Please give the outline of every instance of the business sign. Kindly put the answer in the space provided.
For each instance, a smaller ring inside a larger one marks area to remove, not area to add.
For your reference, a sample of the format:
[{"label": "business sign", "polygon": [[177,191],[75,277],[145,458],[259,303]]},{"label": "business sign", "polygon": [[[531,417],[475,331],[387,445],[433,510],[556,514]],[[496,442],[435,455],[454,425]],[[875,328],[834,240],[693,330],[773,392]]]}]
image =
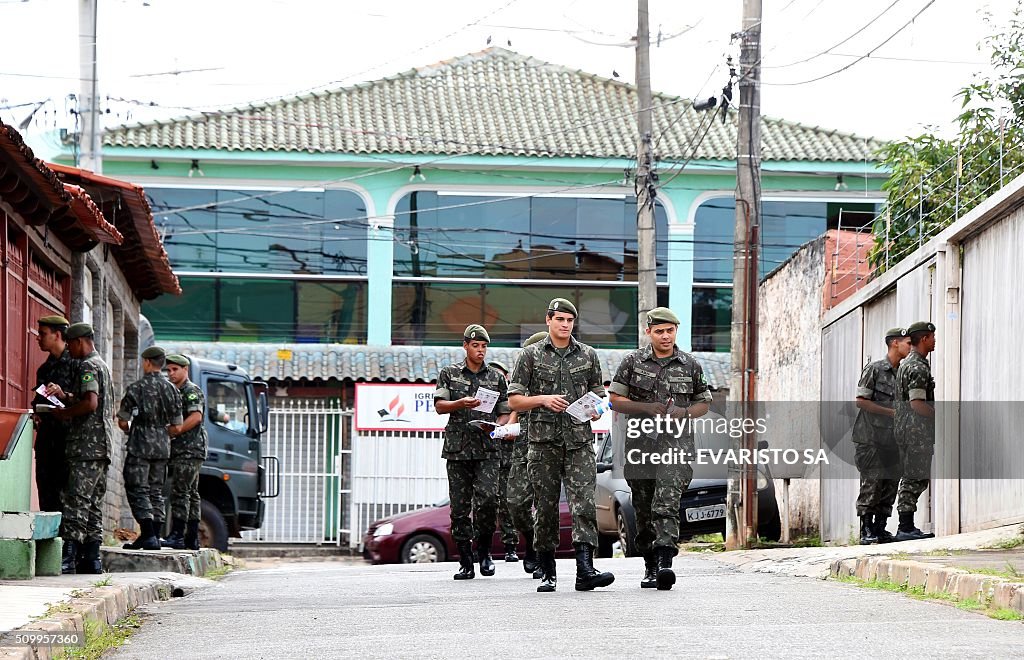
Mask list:
[{"label": "business sign", "polygon": [[434,410],[433,397],[436,387],[432,384],[406,384],[356,383],[355,418],[356,429],[362,431],[442,431],[447,424],[448,414],[440,415]]},{"label": "business sign", "polygon": [[[408,384],[356,383],[355,426],[358,431],[443,431],[449,417],[435,412],[433,396],[436,388],[434,384]],[[613,414],[607,410],[600,419],[592,423],[593,432],[611,432]]]}]

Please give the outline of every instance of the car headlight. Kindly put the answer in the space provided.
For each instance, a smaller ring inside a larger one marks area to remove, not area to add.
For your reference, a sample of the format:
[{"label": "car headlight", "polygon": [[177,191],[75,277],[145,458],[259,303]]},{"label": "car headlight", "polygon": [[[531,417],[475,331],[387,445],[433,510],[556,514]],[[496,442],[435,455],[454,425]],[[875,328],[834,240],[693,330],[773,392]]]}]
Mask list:
[{"label": "car headlight", "polygon": [[376,529],[373,534],[374,538],[386,536],[391,535],[394,531],[394,525],[391,523],[385,523]]},{"label": "car headlight", "polygon": [[757,470],[756,488],[759,491],[766,489],[768,486],[768,478],[761,470]]}]

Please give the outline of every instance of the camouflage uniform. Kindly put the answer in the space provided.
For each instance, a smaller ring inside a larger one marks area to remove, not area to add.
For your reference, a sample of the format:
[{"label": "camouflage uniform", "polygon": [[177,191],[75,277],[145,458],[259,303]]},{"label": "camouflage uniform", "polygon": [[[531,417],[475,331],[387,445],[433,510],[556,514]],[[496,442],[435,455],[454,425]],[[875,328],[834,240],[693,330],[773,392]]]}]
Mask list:
[{"label": "camouflage uniform", "polygon": [[518,545],[518,534],[511,515],[507,493],[509,479],[511,472],[513,460],[515,439],[503,439],[498,441],[500,453],[498,478],[497,483],[497,514],[501,537],[503,545]]},{"label": "camouflage uniform", "polygon": [[200,521],[199,473],[207,455],[208,443],[205,425],[205,400],[202,390],[190,380],[186,380],[179,389],[182,409],[182,417],[186,418],[197,411],[201,416],[200,423],[193,429],[171,440],[169,469],[172,482],[172,494],[171,509],[173,518],[185,521]]},{"label": "camouflage uniform", "polygon": [[528,429],[530,414],[528,410],[517,414],[521,429],[513,444],[510,468],[507,485],[507,502],[512,524],[516,530],[521,530],[526,534],[531,534],[534,526],[533,506],[534,502],[534,493],[529,477],[527,455],[529,446]]},{"label": "camouflage uniform", "polygon": [[474,539],[492,539],[496,525],[497,507],[497,488],[500,459],[497,441],[481,430],[469,425],[470,421],[478,420],[493,421],[499,416],[510,412],[507,399],[507,381],[499,371],[484,364],[478,372],[472,372],[463,361],[441,368],[433,399],[451,401],[474,395],[480,387],[499,392],[499,399],[492,414],[462,408],[450,413],[445,432],[442,456],[446,461],[451,511],[451,535],[457,544],[470,542]]},{"label": "camouflage uniform", "polygon": [[[852,439],[855,444],[855,464],[860,473],[860,490],[856,505],[858,516],[877,515],[888,518],[891,514],[897,493],[900,471],[900,452],[895,440],[893,428],[894,418],[860,410],[854,426]],[[896,372],[889,360],[885,358],[866,365],[858,383],[856,396],[873,402],[887,408],[893,408],[896,388]]]},{"label": "camouflage uniform", "polygon": [[[44,413],[39,415],[35,445],[36,479],[40,511],[61,511],[61,491],[67,482],[68,466],[65,456],[65,446],[69,425],[68,421],[58,419],[51,414]],[[66,348],[59,358],[49,355],[44,363],[36,371],[36,387],[53,383],[58,384],[65,393],[73,390],[77,363]],[[51,404],[46,398],[37,394],[32,404]]]},{"label": "camouflage uniform", "polygon": [[164,520],[164,487],[168,460],[170,456],[170,441],[166,426],[182,424],[181,397],[174,385],[160,372],[147,373],[139,380],[129,385],[123,398],[117,416],[120,420],[131,421],[126,458],[123,470],[126,494],[134,517],[138,521],[145,519]]},{"label": "camouflage uniform", "polygon": [[[692,356],[676,348],[673,355],[665,358],[657,358],[652,347],[648,345],[631,353],[624,358],[609,389],[614,393],[639,403],[666,403],[670,401],[677,407],[688,407],[694,403],[711,402],[712,398],[701,366]],[[631,489],[637,525],[636,546],[643,554],[660,546],[675,549],[679,536],[679,516],[682,493],[692,480],[693,469],[689,464],[660,466],[645,474],[641,471],[627,470],[627,482]],[[626,452],[636,448],[646,452],[663,452],[668,449],[682,450],[690,458],[696,454],[692,427],[687,423],[685,433],[678,437],[672,432],[653,438],[626,439]]]},{"label": "camouflage uniform", "polygon": [[102,541],[103,533],[102,503],[106,492],[106,477],[114,434],[112,380],[108,369],[97,351],[93,351],[77,363],[75,381],[70,392],[72,404],[82,400],[90,392],[97,393],[98,407],[90,413],[70,419],[64,456],[68,459],[68,479],[62,495],[62,512],[61,535],[64,539],[80,543]]},{"label": "camouflage uniform", "polygon": [[[539,552],[554,552],[559,545],[559,507],[560,491],[563,480],[572,518],[572,542],[598,547],[595,500],[596,470],[593,433],[590,421],[581,422],[566,413],[555,413],[541,406],[530,411],[529,425],[528,474],[534,490],[536,508],[534,530],[534,547]],[[604,398],[601,367],[596,351],[572,337],[567,349],[556,349],[549,337],[524,349],[516,364],[509,393],[527,396],[561,395],[571,404],[589,391]]]},{"label": "camouflage uniform", "polygon": [[934,382],[927,359],[915,350],[910,353],[900,365],[896,375],[894,433],[903,469],[903,477],[900,483],[897,498],[897,509],[901,514],[917,511],[917,501],[929,484],[932,457],[934,450],[934,418],[918,415],[909,404],[913,400],[924,400],[934,408]]}]

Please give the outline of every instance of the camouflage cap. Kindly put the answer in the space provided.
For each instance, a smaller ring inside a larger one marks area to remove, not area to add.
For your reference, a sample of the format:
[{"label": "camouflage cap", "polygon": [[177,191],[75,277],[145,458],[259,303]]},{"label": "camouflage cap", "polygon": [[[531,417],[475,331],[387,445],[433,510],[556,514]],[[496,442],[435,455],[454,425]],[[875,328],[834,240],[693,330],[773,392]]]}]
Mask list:
[{"label": "camouflage cap", "polygon": [[548,332],[542,331],[534,334],[524,341],[522,345],[524,348],[536,343],[542,340],[548,336]]},{"label": "camouflage cap", "polygon": [[511,373],[509,369],[504,363],[500,361],[495,360],[488,362],[488,366],[498,369],[506,374]]},{"label": "camouflage cap", "polygon": [[679,325],[680,321],[676,314],[666,307],[658,307],[647,312],[647,325],[651,326],[668,323],[672,324]]},{"label": "camouflage cap", "polygon": [[143,359],[158,359],[166,357],[166,351],[162,348],[158,346],[153,346],[146,349],[140,354]]},{"label": "camouflage cap", "polygon": [[885,340],[895,337],[900,337],[907,336],[907,330],[903,328],[899,327],[893,327],[886,331],[885,336]]},{"label": "camouflage cap", "polygon": [[577,309],[569,300],[562,298],[556,298],[551,300],[548,306],[547,311],[551,312],[560,311],[571,313],[574,317],[578,316]]},{"label": "camouflage cap", "polygon": [[71,325],[70,325],[65,335],[66,339],[71,340],[86,337],[91,338],[94,334],[94,329],[89,323],[76,323]]},{"label": "camouflage cap", "polygon": [[906,329],[906,333],[909,335],[920,332],[935,332],[936,328],[933,323],[925,321],[920,321],[912,324]]},{"label": "camouflage cap", "polygon": [[38,319],[37,324],[41,326],[58,327],[66,327],[70,325],[70,323],[65,317],[58,315],[51,315],[49,316],[45,316]]},{"label": "camouflage cap", "polygon": [[480,341],[489,342],[490,340],[489,335],[484,327],[478,324],[470,324],[464,331],[464,340],[469,341]]},{"label": "camouflage cap", "polygon": [[171,364],[174,364],[183,367],[188,367],[190,364],[190,360],[186,356],[178,354],[167,354],[166,357],[166,361]]}]

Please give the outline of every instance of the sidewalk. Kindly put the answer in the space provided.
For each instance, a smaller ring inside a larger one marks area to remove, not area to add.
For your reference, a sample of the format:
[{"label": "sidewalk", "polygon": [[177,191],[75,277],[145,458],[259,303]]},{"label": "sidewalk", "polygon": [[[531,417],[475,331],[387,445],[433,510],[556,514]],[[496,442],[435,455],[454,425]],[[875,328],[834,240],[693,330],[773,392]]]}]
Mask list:
[{"label": "sidewalk", "polygon": [[1017,524],[995,529],[916,541],[864,546],[782,548],[716,553],[700,553],[704,557],[730,565],[744,572],[780,574],[801,577],[829,578],[855,578],[866,583],[973,605],[970,609],[1009,610],[1024,617],[1024,526]]}]

